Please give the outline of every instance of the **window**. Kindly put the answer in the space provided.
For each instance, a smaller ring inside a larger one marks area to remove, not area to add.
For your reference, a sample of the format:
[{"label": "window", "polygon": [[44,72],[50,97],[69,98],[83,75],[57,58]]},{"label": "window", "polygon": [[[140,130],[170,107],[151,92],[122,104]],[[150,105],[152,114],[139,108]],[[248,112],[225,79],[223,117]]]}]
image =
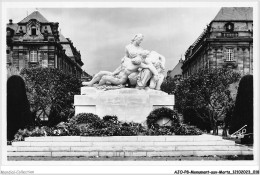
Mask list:
[{"label": "window", "polygon": [[21,25],[20,28],[19,32],[22,33],[23,33],[23,30]]},{"label": "window", "polygon": [[49,51],[48,60],[48,67],[53,67],[54,69],[55,65],[55,61],[54,63],[55,58],[54,51]]},{"label": "window", "polygon": [[233,32],[234,30],[234,24],[229,22],[230,23],[225,24],[226,31],[229,32]]},{"label": "window", "polygon": [[11,35],[11,31],[8,30],[7,32],[7,36],[10,37]]},{"label": "window", "polygon": [[33,50],[34,51],[30,51],[30,62],[37,62],[38,61],[37,58],[37,51]]},{"label": "window", "polygon": [[31,28],[31,35],[36,35],[36,28],[37,27],[33,26]]},{"label": "window", "polygon": [[45,26],[44,33],[48,34],[46,33],[48,33],[47,26]]},{"label": "window", "polygon": [[48,67],[48,54],[45,50],[45,52],[43,52],[42,59],[42,67]]},{"label": "window", "polygon": [[6,57],[7,55],[7,63],[10,64],[12,63],[12,57],[10,53],[10,50],[6,50],[6,55],[7,53]]},{"label": "window", "polygon": [[233,49],[227,49],[227,54],[226,61],[234,61],[234,53]]}]

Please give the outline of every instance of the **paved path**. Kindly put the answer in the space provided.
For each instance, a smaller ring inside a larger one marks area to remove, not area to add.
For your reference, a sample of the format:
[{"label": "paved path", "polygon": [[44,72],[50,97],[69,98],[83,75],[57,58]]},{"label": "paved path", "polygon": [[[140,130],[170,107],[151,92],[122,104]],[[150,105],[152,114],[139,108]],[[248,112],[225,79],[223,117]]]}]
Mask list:
[{"label": "paved path", "polygon": [[193,156],[183,157],[185,156],[179,157],[8,157],[8,161],[33,161],[31,160],[38,161],[215,161],[234,160],[253,160],[253,156],[251,155],[247,155],[243,156],[206,156],[202,157],[198,156]]}]

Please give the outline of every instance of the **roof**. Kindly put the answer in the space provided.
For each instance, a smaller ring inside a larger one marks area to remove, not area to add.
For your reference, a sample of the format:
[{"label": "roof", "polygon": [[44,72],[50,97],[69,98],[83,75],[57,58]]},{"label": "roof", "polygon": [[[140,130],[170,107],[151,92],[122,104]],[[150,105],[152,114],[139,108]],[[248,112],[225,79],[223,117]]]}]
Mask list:
[{"label": "roof", "polygon": [[[61,32],[59,35],[59,39],[61,44],[65,50],[66,55],[70,57],[74,57],[75,58],[71,58],[74,59],[78,60],[76,56],[75,55],[77,54],[72,51],[75,51],[80,54],[78,50],[77,52],[77,50],[73,45],[73,44],[69,38],[65,38],[63,34],[62,36]],[[80,58],[79,60],[81,61]]]},{"label": "roof", "polygon": [[14,23],[10,24],[8,22],[7,27],[8,27],[15,31],[17,31],[18,27],[18,24]]},{"label": "roof", "polygon": [[173,69],[170,73],[170,77],[174,78],[176,75],[182,75],[182,69],[181,68],[183,64],[183,62],[181,59],[178,63]]},{"label": "roof", "polygon": [[68,44],[68,40],[64,37],[65,36],[60,33],[59,34],[59,38],[60,42],[67,42]]},{"label": "roof", "polygon": [[65,52],[67,56],[71,57],[75,56],[73,54],[72,48],[71,50],[70,44],[62,44],[63,49],[65,49]]},{"label": "roof", "polygon": [[247,21],[252,21],[253,19],[253,8],[251,7],[222,7],[216,16],[213,20],[214,21],[242,21],[246,20]]},{"label": "roof", "polygon": [[18,23],[26,23],[32,19],[36,19],[38,21],[42,23],[48,23],[49,22],[39,11],[35,11],[26,17],[21,21]]},{"label": "roof", "polygon": [[67,56],[72,57],[74,56],[73,53],[72,49],[67,38],[63,37],[65,36],[60,33],[59,35],[59,39],[62,44],[63,42],[62,47],[63,45],[63,49],[65,49],[65,52]]}]

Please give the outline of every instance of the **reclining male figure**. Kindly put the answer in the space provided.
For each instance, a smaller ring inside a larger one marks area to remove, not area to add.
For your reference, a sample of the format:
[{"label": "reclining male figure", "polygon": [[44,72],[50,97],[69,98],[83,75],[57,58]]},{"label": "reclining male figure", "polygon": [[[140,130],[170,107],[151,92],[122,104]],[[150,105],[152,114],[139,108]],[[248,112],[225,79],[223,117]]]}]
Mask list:
[{"label": "reclining male figure", "polygon": [[89,86],[93,86],[93,84],[99,81],[99,86],[109,83],[115,85],[120,85],[126,83],[127,80],[129,75],[134,72],[137,72],[139,68],[148,68],[152,73],[153,74],[156,81],[158,80],[158,72],[152,63],[145,61],[145,59],[149,53],[150,52],[145,50],[143,53],[136,57],[132,59],[125,57],[124,58],[122,65],[113,72],[114,73],[107,71],[101,71],[94,76],[91,81],[87,82],[84,82],[81,84]]}]

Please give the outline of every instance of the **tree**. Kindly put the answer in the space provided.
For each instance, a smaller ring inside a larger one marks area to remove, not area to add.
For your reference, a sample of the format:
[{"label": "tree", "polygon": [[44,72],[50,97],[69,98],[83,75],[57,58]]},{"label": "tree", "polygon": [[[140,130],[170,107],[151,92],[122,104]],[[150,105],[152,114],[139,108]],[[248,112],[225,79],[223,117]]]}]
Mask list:
[{"label": "tree", "polygon": [[198,117],[201,121],[206,123],[209,122],[210,126],[213,130],[213,134],[218,134],[217,126],[217,122],[224,119],[226,111],[227,111],[226,107],[230,106],[230,93],[228,89],[229,85],[236,82],[240,79],[240,74],[229,69],[212,68],[214,69],[200,69],[197,73],[193,74],[187,78],[180,81],[179,85],[177,87],[175,95],[176,95],[176,105],[177,109],[184,113],[187,111],[194,111],[194,117]]},{"label": "tree", "polygon": [[161,86],[161,90],[169,94],[174,94],[174,93],[176,89],[176,87],[180,79],[181,78],[176,78],[166,77],[166,80],[165,78]]},{"label": "tree", "polygon": [[81,81],[71,74],[66,74],[58,69],[52,68],[27,68],[22,71],[21,74],[24,78],[26,83],[26,87],[29,101],[31,106],[31,110],[37,120],[39,120],[40,116],[44,116],[48,118],[48,125],[55,125],[61,121],[65,121],[70,115],[73,115],[73,107],[74,95],[80,94]]}]

